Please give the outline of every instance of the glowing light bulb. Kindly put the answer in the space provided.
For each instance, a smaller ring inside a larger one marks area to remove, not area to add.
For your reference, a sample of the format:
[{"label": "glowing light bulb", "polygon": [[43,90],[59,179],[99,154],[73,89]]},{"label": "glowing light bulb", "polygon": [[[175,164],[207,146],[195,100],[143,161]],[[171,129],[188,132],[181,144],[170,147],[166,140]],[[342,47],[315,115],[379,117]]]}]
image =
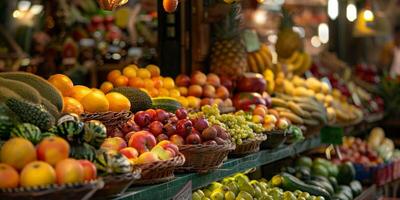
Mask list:
[{"label": "glowing light bulb", "polygon": [[318,36],[313,36],[311,39],[311,45],[316,48],[320,47],[321,46],[321,42]]},{"label": "glowing light bulb", "polygon": [[374,20],[374,15],[372,11],[368,9],[366,9],[363,14],[363,19],[364,17],[365,21],[370,22]]},{"label": "glowing light bulb", "polygon": [[328,0],[328,5],[327,7],[328,11],[328,15],[330,18],[330,19],[334,20],[338,17],[339,13],[339,4],[338,0]]},{"label": "glowing light bulb", "polygon": [[256,11],[254,14],[254,22],[261,25],[266,23],[267,19],[267,16],[265,11],[264,11],[258,10],[260,11]]},{"label": "glowing light bulb", "polygon": [[327,43],[329,40],[329,28],[327,24],[325,23],[321,23],[320,25],[319,23],[318,30],[318,36],[321,43]]},{"label": "glowing light bulb", "polygon": [[355,3],[351,3],[347,5],[346,10],[346,18],[351,22],[355,21],[357,18],[357,7],[353,4]]}]

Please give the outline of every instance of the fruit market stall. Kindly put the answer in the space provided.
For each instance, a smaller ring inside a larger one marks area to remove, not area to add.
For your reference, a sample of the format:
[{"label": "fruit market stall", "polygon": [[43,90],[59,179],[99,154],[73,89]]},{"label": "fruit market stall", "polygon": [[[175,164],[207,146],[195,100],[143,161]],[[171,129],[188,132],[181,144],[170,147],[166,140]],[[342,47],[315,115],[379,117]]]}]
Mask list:
[{"label": "fruit market stall", "polygon": [[[280,2],[214,0],[197,2],[169,0],[157,1],[115,1],[99,0],[82,3],[61,1],[57,3],[48,3],[45,8],[57,8],[55,12],[44,13],[48,20],[56,20],[53,28],[49,27],[46,33],[58,35],[51,38],[55,52],[48,61],[43,61],[44,55],[32,54],[25,69],[0,71],[0,199],[128,199],[261,200],[270,199],[327,200],[375,199],[386,196],[396,197],[400,174],[400,154],[390,136],[391,132],[380,128],[386,105],[378,93],[352,77],[356,74],[368,82],[380,83],[375,74],[347,64],[322,48],[316,53],[305,46],[310,39],[310,32],[304,37],[299,26],[308,26],[305,30],[312,30],[316,23],[325,23],[328,19],[322,11],[326,4],[318,2],[295,4],[292,0],[286,3]],[[242,25],[253,16],[276,16],[281,12],[281,19],[265,26],[255,25],[267,22],[259,18],[250,24]],[[16,17],[20,20],[18,12],[31,12],[38,7],[19,0]],[[161,47],[154,59],[138,54],[137,41],[141,50]],[[86,64],[95,78],[70,71],[79,68],[78,61]],[[381,84],[387,90],[383,98],[390,98],[393,78]],[[70,24],[66,16],[66,8],[74,9],[74,23]],[[315,20],[306,19],[305,13],[318,9]],[[199,26],[201,31],[192,34],[190,21]],[[158,43],[149,29],[158,26]],[[209,56],[198,56],[191,45],[201,47],[201,53]],[[206,10],[207,16],[199,16],[198,10]],[[74,28],[71,38],[67,27]],[[178,43],[183,49],[175,50]],[[169,47],[171,54],[164,54]],[[125,46],[130,40],[132,47]]]}]

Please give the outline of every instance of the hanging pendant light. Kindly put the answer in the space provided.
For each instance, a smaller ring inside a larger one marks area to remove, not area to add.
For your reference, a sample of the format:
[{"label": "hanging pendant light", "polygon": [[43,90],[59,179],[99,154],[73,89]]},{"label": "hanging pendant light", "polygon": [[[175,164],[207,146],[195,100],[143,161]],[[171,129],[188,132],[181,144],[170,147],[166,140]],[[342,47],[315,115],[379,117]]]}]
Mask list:
[{"label": "hanging pendant light", "polygon": [[101,9],[108,10],[112,10],[127,3],[129,1],[127,0],[97,0],[99,4]]},{"label": "hanging pendant light", "polygon": [[178,0],[163,0],[163,7],[166,12],[171,13],[176,11],[178,4]]}]

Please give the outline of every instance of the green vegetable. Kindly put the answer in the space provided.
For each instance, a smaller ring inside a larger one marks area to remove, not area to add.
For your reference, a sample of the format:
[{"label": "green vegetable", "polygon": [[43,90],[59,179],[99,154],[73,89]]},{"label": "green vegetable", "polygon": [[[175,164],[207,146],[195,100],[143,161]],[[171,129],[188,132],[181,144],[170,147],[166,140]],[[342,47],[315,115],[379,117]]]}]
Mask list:
[{"label": "green vegetable", "polygon": [[152,101],[150,96],[145,92],[139,89],[128,87],[119,87],[111,90],[110,92],[117,92],[122,94],[128,98],[131,103],[131,112],[135,113],[136,112],[144,110],[146,110],[152,107]]},{"label": "green vegetable", "polygon": [[291,191],[299,190],[310,193],[311,195],[322,196],[329,200],[331,198],[329,193],[325,190],[322,188],[317,186],[309,185],[305,183],[299,179],[287,173],[281,173],[280,177],[282,182],[281,184],[283,189]]},{"label": "green vegetable", "polygon": [[339,165],[339,173],[337,177],[337,180],[339,184],[347,185],[350,184],[351,181],[355,179],[355,172],[356,174],[353,164],[350,162],[346,162]]}]

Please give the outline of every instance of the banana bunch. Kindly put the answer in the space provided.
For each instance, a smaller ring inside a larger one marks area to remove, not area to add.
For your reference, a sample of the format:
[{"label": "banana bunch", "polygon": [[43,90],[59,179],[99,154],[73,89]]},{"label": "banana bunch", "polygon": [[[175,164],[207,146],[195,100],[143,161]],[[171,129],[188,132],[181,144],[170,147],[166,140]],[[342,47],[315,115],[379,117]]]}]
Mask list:
[{"label": "banana bunch", "polygon": [[268,94],[272,94],[275,88],[275,76],[272,70],[270,69],[265,69],[264,73],[263,71],[263,76],[267,84],[266,87],[266,91]]},{"label": "banana bunch", "polygon": [[295,51],[289,58],[279,60],[283,63],[286,64],[288,73],[289,72],[291,72],[294,74],[302,74],[308,70],[311,66],[312,62],[312,60],[311,56],[307,53],[305,52]]},{"label": "banana bunch", "polygon": [[322,105],[323,105],[326,110],[327,118],[327,124],[332,125],[343,125],[354,124],[359,122],[363,119],[363,115],[362,111],[353,105],[349,104],[346,96],[342,95],[340,91],[336,89],[331,89],[328,84],[317,79],[313,77],[306,79],[300,77],[296,75],[290,79],[282,78],[279,82],[276,78],[276,87],[275,91],[285,94],[287,96],[294,98],[310,98]]},{"label": "banana bunch", "polygon": [[267,69],[269,68],[270,70],[273,66],[272,61],[272,55],[270,51],[266,45],[265,44],[261,44],[260,48],[258,51],[249,53],[248,54],[247,58],[249,69],[248,71],[258,73],[262,73]]},{"label": "banana bunch", "polygon": [[328,123],[328,119],[327,112],[323,104],[319,102],[314,98],[310,97],[296,97],[280,93],[277,93],[276,97],[271,98],[271,102],[273,109],[277,110],[280,117],[284,117],[290,120],[293,124],[310,126],[314,126],[323,125]]}]

